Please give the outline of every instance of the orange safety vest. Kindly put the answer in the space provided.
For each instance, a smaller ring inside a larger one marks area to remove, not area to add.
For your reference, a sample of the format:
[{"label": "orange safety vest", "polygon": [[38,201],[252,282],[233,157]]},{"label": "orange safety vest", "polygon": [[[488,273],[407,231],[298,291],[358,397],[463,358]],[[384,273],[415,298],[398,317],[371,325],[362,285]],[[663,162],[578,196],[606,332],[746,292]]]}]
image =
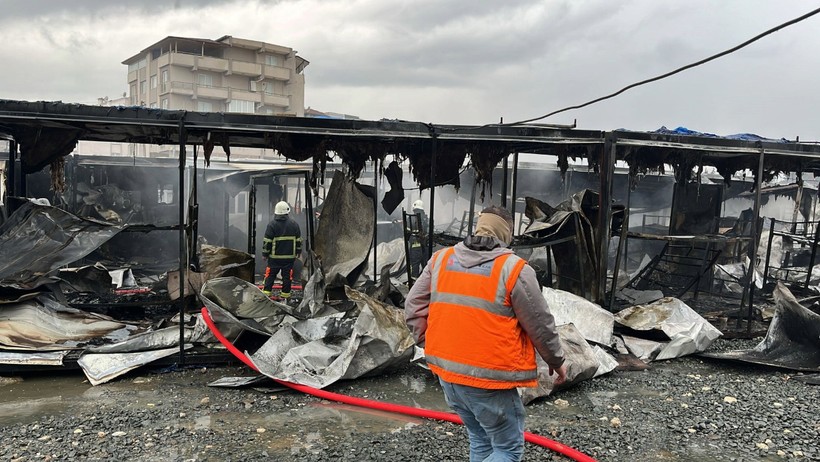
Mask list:
[{"label": "orange safety vest", "polygon": [[510,293],[525,263],[523,259],[509,253],[472,268],[465,268],[458,261],[452,247],[435,252],[431,264],[431,298],[425,344],[426,361],[432,371],[447,382],[488,389],[502,389],[537,386],[537,370],[534,348],[530,339],[519,323],[511,306]]}]

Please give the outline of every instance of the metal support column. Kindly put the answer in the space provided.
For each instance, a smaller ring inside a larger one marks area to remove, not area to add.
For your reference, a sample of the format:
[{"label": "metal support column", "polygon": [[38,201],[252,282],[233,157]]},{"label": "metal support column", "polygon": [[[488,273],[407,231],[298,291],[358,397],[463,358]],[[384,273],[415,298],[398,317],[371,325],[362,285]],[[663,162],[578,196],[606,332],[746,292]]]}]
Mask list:
[{"label": "metal support column", "polygon": [[613,273],[613,279],[610,292],[609,305],[610,311],[614,306],[615,296],[617,289],[617,284],[619,273],[621,258],[624,260],[624,272],[629,273],[625,265],[628,261],[627,248],[629,222],[631,193],[631,187],[632,175],[630,171],[627,181],[627,194],[626,205],[624,211],[624,218],[620,235],[618,246],[616,253],[615,262]]},{"label": "metal support column", "polygon": [[598,252],[596,264],[598,277],[597,286],[596,302],[602,305],[605,298],[608,263],[608,255],[610,232],[613,172],[616,156],[617,140],[612,133],[607,133],[602,151],[599,160],[599,201],[597,238],[598,242]]},{"label": "metal support column", "polygon": [[[305,192],[305,199],[307,211],[306,222],[306,226],[308,247],[311,251],[314,247],[314,232],[315,214],[313,210],[313,205],[310,184],[310,172],[304,172],[305,180],[304,184]],[[307,255],[310,255],[309,251]]]},{"label": "metal support column", "polygon": [[[759,230],[758,228],[761,202],[761,192],[763,180],[763,176],[765,155],[765,149],[759,141],[759,157],[758,170],[756,180],[756,185],[754,209],[751,226],[751,238],[749,242],[748,255],[750,264],[746,274],[741,305],[741,309],[748,302],[747,317],[747,333],[751,332],[753,308],[754,286],[753,277],[756,265],[757,252],[757,248],[759,244]],[[741,317],[739,313],[737,323],[739,327]]]},{"label": "metal support column", "polygon": [[378,179],[378,161],[375,161],[374,172],[374,196],[373,201],[374,223],[374,231],[372,244],[373,246],[373,256],[374,264],[373,262],[374,275],[373,279],[376,286],[378,283],[378,268],[377,255],[378,233],[378,200],[379,196]]},{"label": "metal support column", "polygon": [[185,336],[185,326],[184,317],[187,299],[185,295],[187,268],[188,264],[185,218],[186,211],[185,190],[186,156],[187,131],[183,118],[179,122],[179,182],[178,186],[179,224],[179,285],[180,295],[178,300],[179,306],[179,366],[184,365]]},{"label": "metal support column", "polygon": [[503,162],[502,171],[503,173],[501,190],[502,188],[501,201],[501,205],[503,208],[507,208],[508,200],[508,173],[509,167],[508,165],[509,157],[505,155]]},{"label": "metal support column", "polygon": [[471,192],[471,196],[469,209],[467,229],[467,236],[472,236],[473,232],[473,224],[475,213],[475,203],[477,188],[477,182],[476,173],[473,168],[473,184]]},{"label": "metal support column", "polygon": [[437,148],[437,134],[434,126],[430,125],[431,145],[430,190],[430,204],[429,208],[430,212],[429,217],[427,254],[426,259],[431,258],[433,250],[434,242],[433,233],[434,235],[434,220],[435,212],[434,208],[435,200],[436,172]]},{"label": "metal support column", "polygon": [[[510,211],[514,221],[515,221],[516,205],[517,200],[518,172],[518,162],[519,156],[518,152],[513,154],[513,166],[511,186],[510,207]],[[515,234],[515,230],[513,228],[513,234]]]},{"label": "metal support column", "polygon": [[16,164],[17,144],[13,139],[9,141],[9,154],[7,164],[7,169],[8,175],[6,179],[5,196],[5,201],[6,213],[9,215],[14,211],[10,209],[10,205],[9,196],[16,196],[16,184],[17,168]]}]

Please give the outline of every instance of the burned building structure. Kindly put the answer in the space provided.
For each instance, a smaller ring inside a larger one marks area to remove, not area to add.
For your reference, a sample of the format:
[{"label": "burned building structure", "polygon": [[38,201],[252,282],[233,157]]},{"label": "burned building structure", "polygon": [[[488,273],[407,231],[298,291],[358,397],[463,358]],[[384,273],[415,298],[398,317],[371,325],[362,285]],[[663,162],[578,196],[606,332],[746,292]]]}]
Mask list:
[{"label": "burned building structure", "polygon": [[[746,328],[751,329],[754,270],[765,260],[764,283],[778,279],[810,286],[820,231],[816,217],[808,212],[789,222],[759,219],[765,182],[782,173],[796,175],[795,210],[803,210],[813,200],[801,178],[820,169],[820,145],[749,137],[729,138],[662,130],[650,132],[582,130],[565,126],[519,125],[456,126],[385,120],[379,121],[315,119],[280,116],[188,112],[136,107],[107,108],[60,103],[0,100],[0,136],[9,142],[3,214],[7,231],[22,202],[14,199],[28,196],[30,174],[49,169],[51,189],[72,192],[65,211],[86,216],[117,208],[111,205],[136,200],[121,190],[81,190],[82,162],[69,167],[77,172],[66,175],[67,156],[79,140],[174,145],[180,156],[170,164],[153,165],[173,200],[158,207],[141,207],[139,217],[121,219],[115,234],[161,232],[175,237],[161,252],[177,270],[177,288],[188,286],[203,224],[211,231],[229,225],[227,205],[217,197],[204,197],[197,179],[239,177],[239,183],[271,182],[271,174],[294,173],[304,205],[307,248],[325,263],[337,256],[314,240],[316,220],[312,204],[333,163],[343,164],[345,177],[355,181],[370,164],[375,186],[362,188],[367,199],[357,199],[360,207],[373,207],[356,219],[373,222],[368,239],[357,251],[376,254],[378,206],[392,213],[406,197],[402,183],[408,177],[428,194],[427,251],[455,242],[471,232],[478,204],[490,202],[509,208],[519,218],[513,247],[536,267],[543,285],[568,291],[613,310],[624,297],[631,303],[653,289],[668,297],[711,292],[726,286],[714,276],[717,265],[740,264],[736,308],[745,308]],[[38,278],[72,262],[68,256],[41,267],[22,264],[2,274],[3,298],[14,301],[39,286]],[[219,169],[208,165],[219,147],[230,161],[231,147],[270,148],[290,164]],[[206,240],[253,255],[257,239],[249,236],[246,244],[232,241],[230,229]],[[445,206],[437,196],[450,189],[469,206],[462,215],[436,210]],[[752,206],[738,217],[721,217],[726,199],[745,198]],[[520,154],[543,157],[558,168],[536,163],[522,169]],[[587,171],[568,181],[567,174],[573,161],[585,162]],[[774,256],[770,249],[775,235],[791,249]],[[376,255],[372,255],[374,283],[384,275]],[[181,296],[177,300],[180,319],[192,310]],[[182,358],[187,335],[179,322],[179,351]],[[641,193],[668,202],[659,206],[637,198]],[[368,255],[360,255],[345,269],[366,265]],[[707,181],[705,171],[711,167],[721,182]],[[377,174],[388,180],[389,190],[380,190]],[[253,203],[248,198],[247,220],[255,219]],[[750,181],[736,181],[737,172],[750,172]],[[138,240],[126,238],[121,251]],[[107,207],[93,207],[108,199]]]}]

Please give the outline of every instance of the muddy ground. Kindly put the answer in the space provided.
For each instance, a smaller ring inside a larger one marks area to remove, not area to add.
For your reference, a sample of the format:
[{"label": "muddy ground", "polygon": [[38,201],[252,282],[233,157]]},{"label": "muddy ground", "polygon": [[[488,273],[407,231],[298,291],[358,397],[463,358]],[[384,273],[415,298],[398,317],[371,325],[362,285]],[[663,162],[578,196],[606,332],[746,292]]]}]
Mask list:
[{"label": "muddy ground", "polygon": [[[206,385],[221,377],[254,375],[244,365],[156,372],[145,368],[108,384],[91,387],[80,373],[42,374],[0,378],[0,460],[16,461],[99,460],[185,461],[313,461],[364,460],[417,461],[467,460],[467,442],[462,427],[355,408],[288,391],[213,388]],[[820,388],[799,381],[800,376],[781,370],[691,357],[656,363],[647,371],[619,371],[583,383],[527,406],[527,429],[579,449],[601,461],[729,461],[820,460]],[[416,366],[408,366],[384,376],[336,384],[329,390],[351,395],[447,411],[438,383],[428,372]],[[567,460],[547,450],[528,444],[524,461]],[[747,348],[756,341],[718,340],[711,350]]]}]

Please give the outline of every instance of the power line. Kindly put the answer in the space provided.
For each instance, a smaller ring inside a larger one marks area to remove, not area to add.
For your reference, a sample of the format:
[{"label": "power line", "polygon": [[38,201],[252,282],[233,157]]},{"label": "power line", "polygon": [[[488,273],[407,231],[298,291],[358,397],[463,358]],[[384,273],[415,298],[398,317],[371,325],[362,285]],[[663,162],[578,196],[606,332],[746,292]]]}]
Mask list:
[{"label": "power line", "polygon": [[542,116],[511,123],[505,124],[488,124],[483,127],[491,126],[519,125],[541,120],[560,113],[575,109],[579,109],[617,96],[633,88],[666,78],[692,68],[696,67],[737,51],[777,31],[802,21],[819,13],[820,13],[820,7],[801,16],[783,23],[764,32],[736,46],[696,62],[684,66],[661,75],[631,84],[613,93],[589,101],[582,104],[566,107],[546,114]]}]

